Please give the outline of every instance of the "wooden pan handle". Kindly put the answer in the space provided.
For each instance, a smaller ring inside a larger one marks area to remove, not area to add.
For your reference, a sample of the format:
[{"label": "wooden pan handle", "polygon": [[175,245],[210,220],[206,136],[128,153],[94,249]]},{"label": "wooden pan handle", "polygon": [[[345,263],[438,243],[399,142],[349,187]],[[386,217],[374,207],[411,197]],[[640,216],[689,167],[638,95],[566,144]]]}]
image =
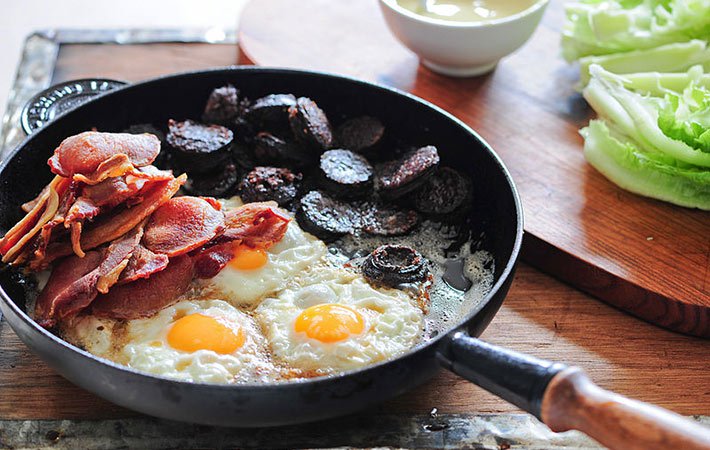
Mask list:
[{"label": "wooden pan handle", "polygon": [[553,431],[560,432],[575,429],[583,432],[612,449],[637,450],[661,449],[710,450],[710,430],[670,411],[607,391],[594,384],[581,369],[570,367],[557,374],[551,379],[543,396],[541,408],[541,418]]}]

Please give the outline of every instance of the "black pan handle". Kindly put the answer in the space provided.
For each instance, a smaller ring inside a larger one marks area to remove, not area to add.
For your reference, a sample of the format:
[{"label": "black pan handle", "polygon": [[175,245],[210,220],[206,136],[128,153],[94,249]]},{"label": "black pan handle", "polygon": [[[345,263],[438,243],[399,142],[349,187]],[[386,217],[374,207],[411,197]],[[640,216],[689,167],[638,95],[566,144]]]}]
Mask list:
[{"label": "black pan handle", "polygon": [[539,359],[486,343],[463,332],[457,332],[450,335],[439,350],[438,357],[443,366],[492,393],[533,414],[556,432],[575,429],[583,432],[612,449],[639,450],[664,449],[710,450],[710,430],[675,413],[655,406],[627,398],[600,388],[589,379],[581,369]]},{"label": "black pan handle", "polygon": [[444,367],[511,403],[541,419],[541,404],[544,392],[550,380],[557,374],[567,368],[565,365],[542,360],[507,349],[489,344],[462,332],[456,332],[444,345],[437,356]]}]

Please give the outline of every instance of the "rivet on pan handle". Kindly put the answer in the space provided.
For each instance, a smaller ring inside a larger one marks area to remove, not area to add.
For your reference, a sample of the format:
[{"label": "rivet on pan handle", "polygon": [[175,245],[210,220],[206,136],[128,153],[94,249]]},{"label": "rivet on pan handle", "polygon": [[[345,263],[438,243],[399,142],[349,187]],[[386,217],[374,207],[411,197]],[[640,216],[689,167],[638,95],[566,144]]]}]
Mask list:
[{"label": "rivet on pan handle", "polygon": [[554,431],[580,430],[611,449],[638,450],[667,449],[710,450],[710,430],[668,410],[624,397],[600,388],[591,381],[581,369],[535,358],[486,343],[461,332],[456,332],[445,342],[438,355],[440,362],[446,368],[538,417]]}]

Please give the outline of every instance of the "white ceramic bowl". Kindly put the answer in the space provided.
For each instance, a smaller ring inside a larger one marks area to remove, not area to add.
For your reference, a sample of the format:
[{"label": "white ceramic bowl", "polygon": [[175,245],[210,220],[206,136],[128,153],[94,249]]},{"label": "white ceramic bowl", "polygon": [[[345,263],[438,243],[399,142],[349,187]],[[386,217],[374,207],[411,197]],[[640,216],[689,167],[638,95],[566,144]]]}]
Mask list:
[{"label": "white ceramic bowl", "polygon": [[433,71],[451,76],[462,77],[478,75],[492,70],[501,58],[513,52],[525,43],[531,36],[541,19],[549,0],[539,0],[527,9],[514,15],[486,22],[460,22],[435,19],[419,15],[398,5],[396,0],[378,0],[386,22],[393,33],[403,44],[419,56],[422,63]]}]

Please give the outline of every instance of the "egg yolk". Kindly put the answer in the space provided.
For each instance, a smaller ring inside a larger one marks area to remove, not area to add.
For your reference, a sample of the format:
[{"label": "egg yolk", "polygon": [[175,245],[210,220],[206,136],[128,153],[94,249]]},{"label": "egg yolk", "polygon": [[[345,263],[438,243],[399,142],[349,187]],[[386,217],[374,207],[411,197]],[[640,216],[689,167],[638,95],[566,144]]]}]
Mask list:
[{"label": "egg yolk", "polygon": [[240,348],[245,342],[244,334],[241,328],[237,326],[233,328],[226,325],[212,317],[198,313],[185,316],[174,322],[167,336],[168,344],[175,349],[187,352],[194,352],[200,350],[210,350],[220,354],[229,354]]},{"label": "egg yolk", "polygon": [[234,257],[230,260],[229,265],[233,268],[240,270],[252,270],[257,269],[265,265],[268,260],[268,255],[263,249],[253,248],[241,245],[234,248]]},{"label": "egg yolk", "polygon": [[364,330],[365,324],[361,315],[355,310],[349,307],[338,304],[321,304],[307,308],[295,319],[295,332],[305,332],[308,337],[326,343],[330,343],[343,340],[354,334],[359,334]]}]

